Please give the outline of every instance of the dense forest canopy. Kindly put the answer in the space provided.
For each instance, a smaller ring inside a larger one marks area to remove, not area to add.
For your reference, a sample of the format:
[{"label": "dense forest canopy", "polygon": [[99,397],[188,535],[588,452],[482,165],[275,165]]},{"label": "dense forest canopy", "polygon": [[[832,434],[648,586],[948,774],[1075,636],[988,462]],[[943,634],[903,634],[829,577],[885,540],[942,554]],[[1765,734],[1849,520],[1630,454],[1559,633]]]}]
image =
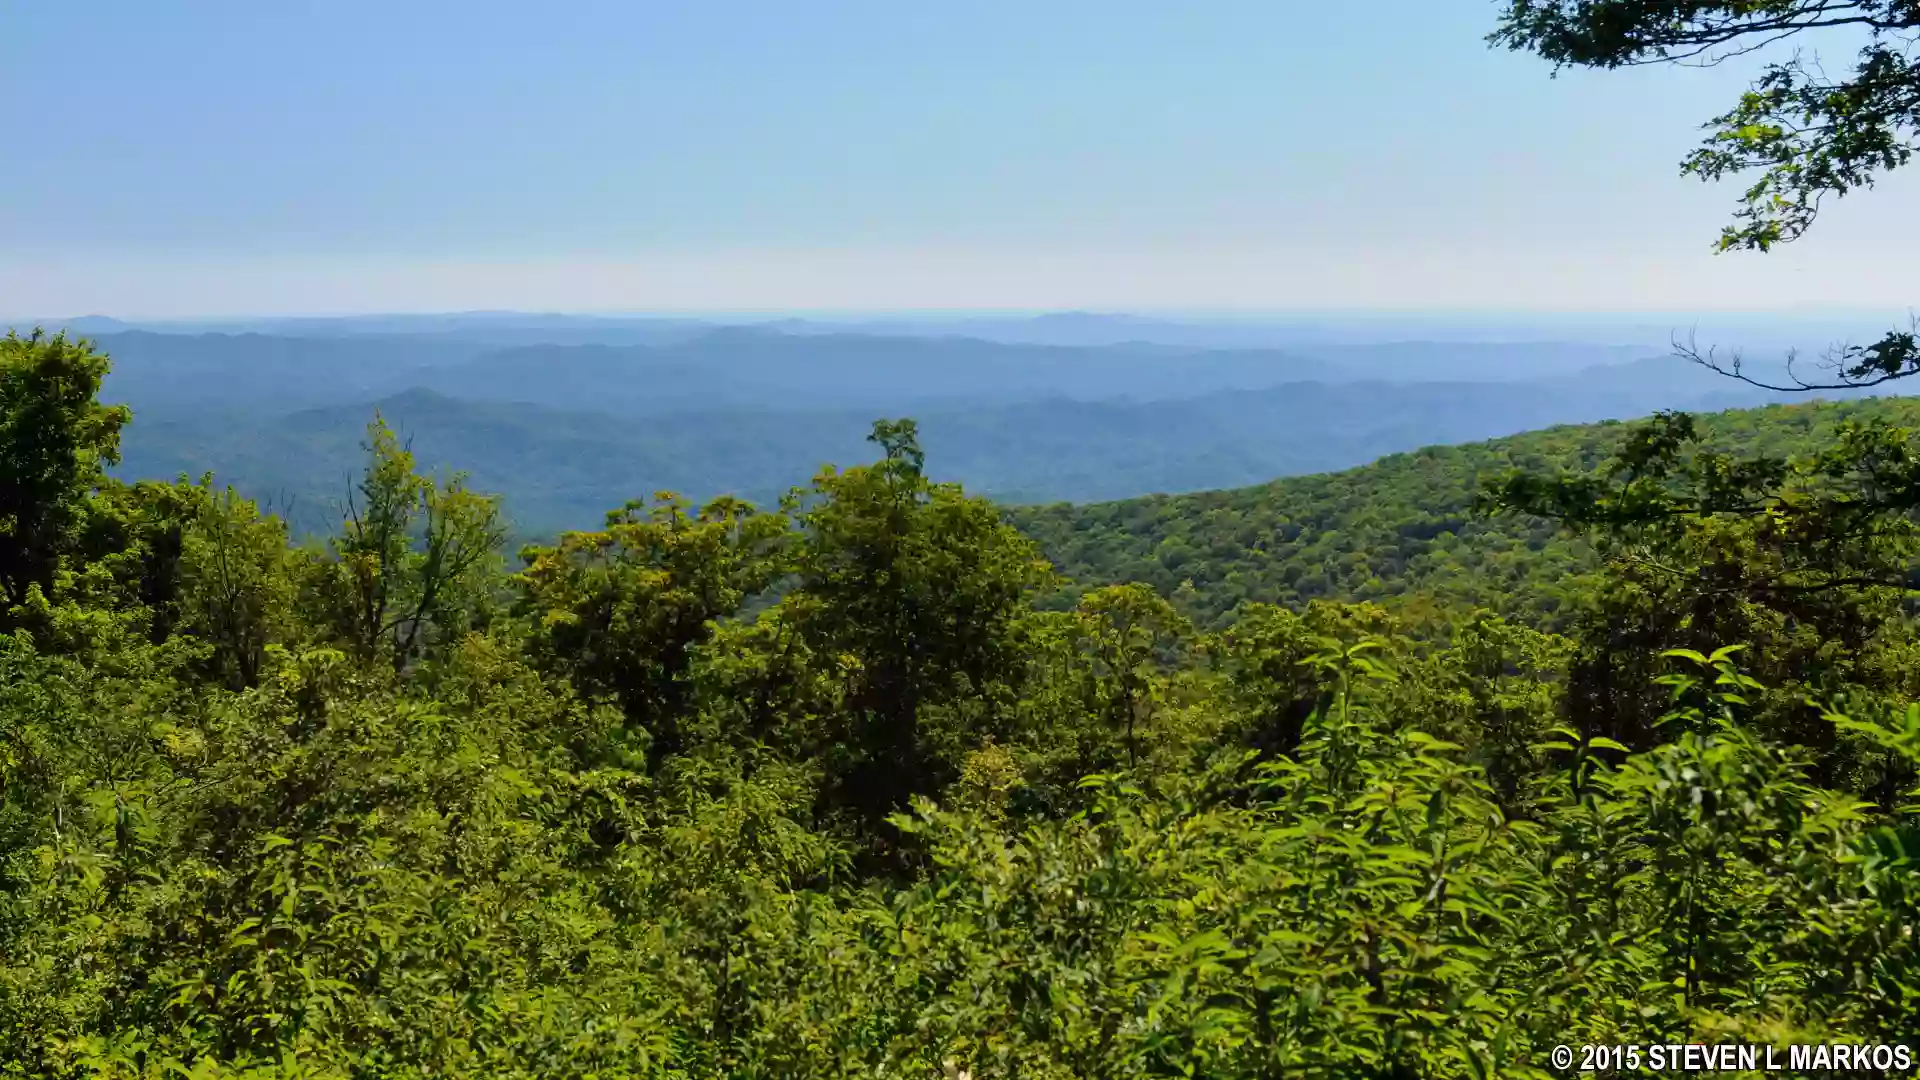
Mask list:
[{"label": "dense forest canopy", "polygon": [[[1905,401],[1819,405],[1581,429],[1401,457],[1353,474],[1211,496],[1023,512],[1015,520],[1083,559],[1070,586],[1001,508],[931,480],[911,422],[876,424],[873,464],[825,471],[772,508],[660,496],[506,559],[497,500],[421,471],[378,420],[348,510],[324,545],[290,545],[284,523],[210,482],[121,484],[107,475],[127,415],[95,398],[108,361],[82,342],[30,335],[1,345],[8,460],[0,694],[0,1068],[17,1075],[1161,1075],[1547,1075],[1544,1050],[1565,1041],[1873,1042],[1907,1022],[1920,981],[1911,799],[1920,769],[1907,517],[1883,507],[1850,519],[1851,496],[1910,460]],[[1610,510],[1639,506],[1656,457],[1666,498],[1704,477],[1771,483],[1782,501],[1764,522],[1707,513],[1665,530]],[[1342,595],[1354,576],[1309,578],[1381,537],[1425,535],[1431,564],[1356,570],[1392,609]],[[1174,521],[1192,554],[1159,565],[1201,580],[1169,590],[1094,576]],[[1495,506],[1585,484],[1596,544]]]},{"label": "dense forest canopy", "polygon": [[[1634,425],[1605,423],[1552,429],[1476,444],[1431,447],[1339,473],[1283,479],[1255,487],[1089,504],[1012,508],[1009,519],[1038,542],[1066,579],[1053,604],[1085,588],[1126,581],[1148,582],[1201,624],[1218,628],[1246,601],[1298,607],[1317,599],[1375,601],[1417,621],[1423,611],[1480,606],[1529,625],[1558,630],[1576,611],[1600,560],[1584,532],[1567,530],[1548,517],[1481,513],[1486,483],[1516,470],[1531,475],[1588,474],[1625,447]],[[1856,402],[1783,405],[1702,415],[1698,431],[1703,447],[1727,454],[1779,458],[1810,454],[1834,441],[1850,421],[1920,427],[1920,402],[1899,398]]]},{"label": "dense forest canopy", "polygon": [[[601,525],[508,552],[501,502],[460,475],[427,471],[381,419],[366,429],[355,486],[324,538],[295,541],[284,520],[213,480],[116,480],[128,410],[102,401],[109,356],[69,335],[30,333],[0,339],[0,1075],[27,1077],[1549,1077],[1563,1044],[1821,1044],[1812,1070],[1911,1069],[1920,979],[1920,639],[1914,631],[1920,451],[1904,401],[1813,405],[1696,418],[1685,414],[1400,456],[1359,472],[1237,492],[1015,513],[935,479],[913,421],[874,423],[868,464],[829,468],[767,505],[660,495],[610,508]],[[1726,129],[1767,176],[1730,245],[1792,239],[1819,200],[1906,159],[1888,141],[1912,134],[1912,70],[1884,38],[1920,25],[1911,2],[1512,0],[1497,39],[1561,62],[1615,66],[1845,20],[1874,33],[1857,77],[1815,89],[1777,68]],[[1907,373],[1893,344],[1841,381]]]}]

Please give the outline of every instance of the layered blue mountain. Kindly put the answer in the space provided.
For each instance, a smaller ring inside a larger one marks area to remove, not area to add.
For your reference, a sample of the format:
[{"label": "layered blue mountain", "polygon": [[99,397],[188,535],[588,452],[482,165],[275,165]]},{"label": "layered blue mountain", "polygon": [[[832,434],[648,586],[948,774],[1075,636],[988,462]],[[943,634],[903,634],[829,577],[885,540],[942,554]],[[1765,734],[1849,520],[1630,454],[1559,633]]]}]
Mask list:
[{"label": "layered blue mountain", "polygon": [[[818,465],[866,460],[874,452],[863,440],[877,411],[869,407],[704,409],[639,416],[515,403],[463,400],[420,388],[370,402],[305,410],[279,416],[234,412],[136,423],[125,436],[124,476],[160,478],[212,472],[248,492],[299,508],[292,516],[304,529],[327,529],[357,461],[366,423],[376,408],[430,468],[467,470],[475,487],[503,494],[516,525],[529,535],[596,526],[605,510],[664,489],[701,499],[732,493],[768,505]],[[1758,402],[1767,396],[1726,386],[1680,396],[1656,385],[1622,385],[1591,375],[1523,383],[1300,383],[1158,401],[1083,401],[1060,397],[1011,402],[934,404],[915,411],[932,474],[1008,502],[1092,501],[1251,484],[1282,476],[1339,469],[1428,445],[1475,441],[1556,424],[1636,417],[1661,407],[1721,408]]]},{"label": "layered blue mountain", "polygon": [[99,320],[77,320],[115,361],[104,397],[133,405],[138,419],[125,436],[122,476],[165,479],[207,473],[290,510],[303,529],[329,529],[375,411],[397,428],[429,467],[467,469],[476,487],[501,493],[516,524],[529,535],[597,525],[606,510],[663,489],[700,499],[728,493],[770,503],[820,464],[868,459],[867,431],[878,417],[917,418],[933,474],[1010,503],[1103,500],[1227,487],[1347,467],[1424,446],[1482,440],[1558,424],[1629,418],[1668,408],[1714,409],[1761,403],[1770,395],[1640,345],[1466,341],[1306,342],[1294,347],[1196,347],[1180,337],[1280,331],[1091,315],[963,322],[968,330],[1106,343],[1059,344],[943,334],[941,322],[816,323],[796,320],[721,327],[697,321],[476,313],[278,321],[181,334]]}]

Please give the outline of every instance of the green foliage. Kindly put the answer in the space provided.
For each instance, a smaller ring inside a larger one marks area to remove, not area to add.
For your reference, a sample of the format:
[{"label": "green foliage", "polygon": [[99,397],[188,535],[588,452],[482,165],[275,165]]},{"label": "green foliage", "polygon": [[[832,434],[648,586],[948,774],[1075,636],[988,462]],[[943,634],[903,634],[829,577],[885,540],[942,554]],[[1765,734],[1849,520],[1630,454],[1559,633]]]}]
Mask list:
[{"label": "green foliage", "polygon": [[[1131,581],[1148,582],[1203,626],[1219,630],[1241,603],[1269,603],[1298,608],[1315,599],[1373,601],[1391,606],[1414,622],[1445,617],[1444,611],[1481,607],[1545,629],[1565,629],[1590,591],[1601,560],[1585,535],[1566,535],[1554,518],[1604,493],[1580,488],[1559,503],[1529,504],[1525,515],[1504,516],[1482,513],[1485,482],[1511,474],[1583,476],[1606,465],[1638,429],[1628,424],[1603,424],[1543,431],[1476,445],[1430,448],[1343,473],[1280,480],[1260,487],[1088,505],[1013,509],[1009,518],[1035,539],[1071,584],[1053,603],[1065,607],[1081,589]],[[1902,398],[1778,407],[1714,414],[1697,420],[1698,447],[1729,463],[1743,456],[1778,459],[1828,453],[1851,423],[1865,431],[1920,424],[1920,405]],[[1862,485],[1903,466],[1883,453],[1856,475]],[[1590,516],[1571,522],[1582,527],[1599,523]]]},{"label": "green foliage", "polygon": [[717,620],[737,613],[745,600],[766,590],[782,573],[787,521],[778,515],[760,515],[736,500],[719,500],[692,516],[676,496],[664,494],[653,508],[637,502],[610,516],[604,532],[564,534],[557,546],[523,552],[528,567],[519,575],[523,607],[538,621],[538,648],[583,691],[610,695],[617,700],[631,726],[647,733],[649,752],[655,761],[684,749],[685,738],[678,725],[688,710],[693,684],[690,671],[696,647],[712,638]]},{"label": "green foliage", "polygon": [[496,498],[470,493],[458,474],[443,485],[416,472],[412,454],[378,415],[368,429],[368,464],[355,492],[349,492],[341,534],[332,541],[333,559],[319,564],[307,585],[314,605],[325,612],[334,634],[365,658],[378,657],[402,669],[433,646],[448,643],[474,624],[486,600],[483,587],[504,537]]},{"label": "green foliage", "polygon": [[872,823],[905,806],[910,794],[936,789],[950,780],[975,731],[991,732],[1001,725],[1003,673],[1016,667],[1012,627],[1030,590],[1045,583],[1047,570],[1030,541],[1002,521],[998,507],[926,478],[912,421],[876,423],[872,437],[886,456],[872,466],[825,471],[815,480],[799,519],[802,535],[791,603],[797,626],[817,654],[837,659],[843,675],[843,702],[834,728],[824,733],[840,782],[836,800]]},{"label": "green foliage", "polygon": [[118,460],[119,432],[131,415],[126,409],[100,405],[96,399],[109,361],[83,341],[69,340],[64,334],[19,336],[11,331],[0,342],[0,605],[0,627],[12,623],[12,609],[27,602],[30,589],[51,590],[60,559],[76,546],[87,496],[103,477],[103,469]]},{"label": "green foliage", "polygon": [[285,645],[298,632],[293,610],[297,594],[295,565],[284,524],[230,489],[214,491],[208,483],[197,490],[196,511],[183,532],[179,564],[178,629],[212,646],[208,662],[214,677],[235,691],[258,685],[271,646]]},{"label": "green foliage", "polygon": [[1754,672],[1774,688],[1760,711],[1775,736],[1819,750],[1823,778],[1833,781],[1864,766],[1807,700],[1845,691],[1904,699],[1916,692],[1906,602],[1913,592],[1920,471],[1911,434],[1878,418],[1845,419],[1805,453],[1738,456],[1705,448],[1692,417],[1665,414],[1638,428],[1604,470],[1567,476],[1515,474],[1494,485],[1492,503],[1596,532],[1609,563],[1590,604],[1571,632],[1585,645],[1571,672],[1570,713],[1611,738],[1639,747],[1657,740],[1661,703],[1649,690],[1653,658],[1668,648],[1711,649],[1723,641],[1744,641],[1752,651]]},{"label": "green foliage", "polygon": [[[0,1077],[496,1077],[1546,1077],[1558,1043],[1828,1042],[1902,1032],[1920,1005],[1920,727],[1914,637],[1893,583],[1913,558],[1905,510],[1876,479],[1906,475],[1906,436],[1847,418],[1902,415],[1888,403],[1718,417],[1710,446],[1675,419],[1415,456],[1305,487],[1222,494],[1188,527],[1095,507],[1083,540],[1161,545],[1146,525],[1180,536],[1194,589],[1084,579],[1068,596],[1002,509],[931,480],[911,422],[875,424],[880,461],[821,473],[771,514],[725,499],[696,511],[670,493],[611,513],[604,528],[528,549],[516,576],[494,565],[499,523],[491,499],[425,478],[377,420],[362,484],[330,545],[291,548],[282,522],[212,482],[123,486],[94,473],[62,495],[70,523],[0,637]],[[1209,563],[1269,558],[1231,545],[1284,514],[1291,552],[1358,551],[1362,538],[1451,536],[1452,565],[1395,547],[1396,579],[1481,568],[1466,589],[1365,587],[1394,608],[1341,592],[1370,562],[1269,603],[1217,605]],[[1499,464],[1602,463],[1599,473],[1507,483],[1505,493],[1602,534],[1577,556],[1547,521],[1473,517],[1473,476]],[[1565,635],[1450,601],[1568,565],[1592,575],[1507,607],[1567,628]],[[1351,538],[1308,537],[1318,499],[1338,504]],[[1428,491],[1458,531],[1408,524]]]}]

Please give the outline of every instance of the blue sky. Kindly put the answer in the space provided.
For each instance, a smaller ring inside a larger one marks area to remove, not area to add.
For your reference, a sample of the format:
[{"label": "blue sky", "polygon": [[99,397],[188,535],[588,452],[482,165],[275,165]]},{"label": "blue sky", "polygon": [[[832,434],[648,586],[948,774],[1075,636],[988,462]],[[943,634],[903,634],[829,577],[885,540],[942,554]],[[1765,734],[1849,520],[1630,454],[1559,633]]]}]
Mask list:
[{"label": "blue sky", "polygon": [[594,310],[1015,308],[1684,310],[1836,305],[1901,308],[1920,294],[1898,254],[1920,240],[1912,177],[1843,204],[1802,244],[1767,257],[1709,254],[1736,193],[1677,175],[1700,123],[1732,102],[1746,74],[1734,68],[1562,74],[1483,44],[1498,7],[1489,0],[1094,2],[970,0],[964,4],[782,2],[122,3],[11,5],[0,47],[0,121],[12,148],[0,177],[0,311],[37,315],[101,312],[133,316],[491,308]]}]

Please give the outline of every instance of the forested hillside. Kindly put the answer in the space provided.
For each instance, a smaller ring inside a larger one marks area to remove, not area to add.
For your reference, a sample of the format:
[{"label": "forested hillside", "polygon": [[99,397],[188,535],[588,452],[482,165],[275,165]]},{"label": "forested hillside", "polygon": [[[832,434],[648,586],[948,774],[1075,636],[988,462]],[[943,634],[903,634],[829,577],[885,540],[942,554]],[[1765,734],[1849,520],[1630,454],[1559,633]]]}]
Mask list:
[{"label": "forested hillside", "polygon": [[[1593,584],[1581,576],[1598,566],[1595,553],[1582,537],[1541,518],[1475,512],[1489,481],[1515,469],[1536,473],[1591,472],[1621,448],[1633,425],[1605,423],[1552,429],[1471,445],[1429,447],[1335,474],[1289,478],[1247,488],[1092,504],[1017,508],[1009,519],[1037,541],[1072,585],[1062,593],[1068,599],[1087,587],[1130,581],[1148,582],[1204,626],[1222,626],[1240,603],[1253,601],[1297,607],[1313,600],[1374,600],[1413,616],[1438,608],[1485,607],[1534,626],[1559,627]],[[1785,405],[1712,414],[1700,423],[1706,446],[1738,455],[1805,455],[1832,441],[1842,426],[1856,421],[1920,426],[1920,401],[1897,399]]]}]

